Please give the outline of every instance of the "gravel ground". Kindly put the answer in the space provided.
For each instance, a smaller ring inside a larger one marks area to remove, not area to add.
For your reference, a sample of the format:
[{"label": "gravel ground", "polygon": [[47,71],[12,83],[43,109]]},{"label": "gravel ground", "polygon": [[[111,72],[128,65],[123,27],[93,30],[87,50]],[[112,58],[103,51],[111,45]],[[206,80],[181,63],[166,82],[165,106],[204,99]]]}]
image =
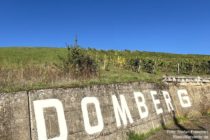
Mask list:
[{"label": "gravel ground", "polygon": [[192,120],[187,121],[181,124],[179,124],[175,119],[175,125],[168,127],[166,127],[162,130],[158,132],[154,135],[150,136],[147,140],[210,140],[210,116],[203,116],[198,119]]}]

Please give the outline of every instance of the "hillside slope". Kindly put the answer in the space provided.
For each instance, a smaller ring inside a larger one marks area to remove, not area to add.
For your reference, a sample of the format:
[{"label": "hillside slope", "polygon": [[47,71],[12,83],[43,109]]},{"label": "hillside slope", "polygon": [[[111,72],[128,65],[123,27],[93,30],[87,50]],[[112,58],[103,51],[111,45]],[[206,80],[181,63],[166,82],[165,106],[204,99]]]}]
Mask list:
[{"label": "hillside slope", "polygon": [[98,50],[90,48],[86,49],[83,49],[85,53],[93,58],[97,62],[98,66],[98,76],[90,79],[83,78],[77,79],[71,77],[71,75],[64,74],[57,66],[62,65],[61,61],[59,57],[65,58],[68,52],[66,48],[51,48],[17,47],[12,47],[8,48],[0,48],[0,92],[7,92],[19,90],[23,90],[39,88],[57,87],[61,87],[78,86],[90,84],[101,84],[121,82],[143,81],[156,82],[160,82],[163,75],[194,75],[205,76],[209,74],[210,70],[210,55],[186,55],[174,54],[160,53],[136,51],[132,51],[126,50],[122,51],[112,50],[104,51],[106,50]]}]

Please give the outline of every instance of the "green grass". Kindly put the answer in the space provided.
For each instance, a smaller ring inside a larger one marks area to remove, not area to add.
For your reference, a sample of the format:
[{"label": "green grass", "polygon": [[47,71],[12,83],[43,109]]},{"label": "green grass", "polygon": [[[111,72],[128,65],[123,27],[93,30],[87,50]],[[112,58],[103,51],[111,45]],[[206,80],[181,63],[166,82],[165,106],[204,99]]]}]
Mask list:
[{"label": "green grass", "polygon": [[[10,92],[22,90],[38,89],[45,88],[68,87],[82,86],[86,85],[99,84],[122,83],[139,81],[161,83],[162,76],[166,74],[171,75],[177,75],[173,72],[161,71],[158,68],[155,74],[152,74],[142,71],[139,73],[116,66],[114,64],[118,57],[131,58],[137,58],[150,59],[154,60],[158,63],[162,61],[169,63],[170,62],[176,63],[185,60],[189,60],[193,62],[193,63],[210,60],[210,56],[206,55],[184,55],[174,54],[160,53],[148,52],[132,51],[134,52],[126,51],[112,51],[114,50],[107,51],[90,49],[86,52],[93,57],[98,61],[100,67],[99,74],[100,76],[92,79],[76,80],[69,79],[64,75],[57,69],[56,69],[54,64],[60,64],[60,59],[59,61],[58,56],[66,56],[67,53],[66,48],[41,48],[19,47],[11,47],[9,48],[0,48],[0,92]],[[102,60],[106,57],[103,56],[111,57],[111,64],[108,71],[102,69],[103,64]],[[164,68],[168,71],[168,66]],[[193,73],[190,75],[198,75]],[[205,75],[204,73],[199,75]]]},{"label": "green grass", "polygon": [[163,127],[157,127],[159,128],[151,129],[149,132],[145,133],[138,133],[140,134],[133,132],[128,133],[128,140],[145,140],[156,133],[157,132],[163,129],[161,128]]},{"label": "green grass", "polygon": [[[209,108],[206,113],[207,116],[210,116],[210,108]],[[205,114],[204,113],[204,115],[205,115]]]},{"label": "green grass", "polygon": [[63,56],[66,52],[65,48],[23,48],[19,47],[15,48],[9,47],[11,48],[0,48],[0,66],[9,67],[14,66],[18,66],[26,64],[40,64],[51,63],[55,63],[59,61],[57,55]]},{"label": "green grass", "polygon": [[[46,48],[20,47],[9,47],[7,48],[0,48],[0,66],[6,66],[27,64],[30,63],[37,64],[54,63],[59,62],[57,55],[64,56],[66,53],[66,48]],[[146,58],[155,59],[157,60],[162,59],[166,61],[177,61],[183,59],[189,59],[197,61],[206,60],[210,60],[210,55],[193,55],[173,54],[166,53],[146,52],[134,52],[130,53],[118,51],[116,51],[116,53],[105,51],[96,50],[88,52],[92,55],[98,55],[98,57],[102,57],[106,54],[108,53],[113,56],[119,56],[134,57]]]},{"label": "green grass", "polygon": [[160,75],[150,74],[143,72],[139,74],[140,73],[137,73],[125,70],[115,69],[116,70],[106,71],[101,71],[101,75],[99,78],[95,78],[86,80],[72,80],[64,81],[66,80],[58,81],[53,82],[55,83],[37,82],[31,82],[27,84],[23,85],[22,85],[18,83],[12,83],[5,86],[1,88],[0,89],[1,92],[9,92],[20,91],[36,89],[56,88],[63,87],[61,88],[80,87],[92,85],[98,84],[96,85],[103,84],[120,83],[137,82],[135,81],[144,82],[151,82],[156,83],[160,82],[162,78]]}]

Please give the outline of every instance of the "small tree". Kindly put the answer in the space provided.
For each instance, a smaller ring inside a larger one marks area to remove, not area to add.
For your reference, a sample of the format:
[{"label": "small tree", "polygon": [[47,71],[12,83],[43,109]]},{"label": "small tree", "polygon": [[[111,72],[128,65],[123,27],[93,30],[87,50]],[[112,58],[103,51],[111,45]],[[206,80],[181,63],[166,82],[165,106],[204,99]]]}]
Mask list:
[{"label": "small tree", "polygon": [[63,57],[59,57],[62,62],[62,66],[61,67],[63,71],[66,75],[68,73],[74,78],[80,79],[83,78],[90,78],[96,76],[97,76],[98,65],[97,64],[94,59],[90,58],[92,57],[88,55],[85,53],[85,50],[79,47],[72,47],[68,45],[67,48],[67,55],[64,59]]}]

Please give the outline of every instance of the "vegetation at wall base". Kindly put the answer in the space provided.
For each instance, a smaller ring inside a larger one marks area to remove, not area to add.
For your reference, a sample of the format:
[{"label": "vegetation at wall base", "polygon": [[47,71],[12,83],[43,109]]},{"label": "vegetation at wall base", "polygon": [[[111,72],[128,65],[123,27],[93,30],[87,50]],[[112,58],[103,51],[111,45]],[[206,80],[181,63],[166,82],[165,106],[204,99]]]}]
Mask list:
[{"label": "vegetation at wall base", "polygon": [[157,132],[163,129],[161,128],[163,127],[157,127],[159,128],[151,129],[149,132],[145,133],[140,133],[140,134],[133,132],[129,132],[128,135],[128,140],[145,140],[156,133]]},{"label": "vegetation at wall base", "polygon": [[140,81],[160,83],[164,75],[181,75],[208,76],[210,72],[210,56],[206,55],[185,55],[149,52],[123,50],[125,51],[113,50],[98,50],[91,48],[82,48],[78,46],[76,48],[67,46],[67,48],[46,48],[22,47],[0,48],[0,92],[10,92],[20,90],[60,87],[67,87],[88,85],[95,84],[102,84],[119,83]]},{"label": "vegetation at wall base", "polygon": [[[188,118],[185,114],[185,116],[177,116],[177,120],[176,124],[177,123],[183,127],[186,127],[185,129],[186,130],[181,130],[184,128],[178,128],[181,127],[176,125],[174,121],[171,121],[166,124],[165,124],[164,128],[163,126],[155,128],[156,129],[151,129],[151,130],[145,133],[138,133],[131,131],[127,134],[128,138],[128,140],[145,140],[149,138],[149,139],[157,137],[153,135],[157,134],[156,133],[161,131],[174,130],[186,131],[195,130],[199,130],[199,129],[194,129],[190,127],[193,127],[200,126],[199,122],[200,123],[197,119],[199,119],[200,118],[194,119]],[[208,112],[202,115],[202,117],[206,117],[205,118],[210,116],[210,114],[208,114],[209,110]],[[204,129],[200,129],[202,131],[206,130]],[[173,138],[173,135],[171,135],[171,138]],[[175,127],[177,128],[173,129],[175,125]],[[160,137],[160,136],[161,135],[157,136]],[[189,126],[187,127],[185,126]]]}]

